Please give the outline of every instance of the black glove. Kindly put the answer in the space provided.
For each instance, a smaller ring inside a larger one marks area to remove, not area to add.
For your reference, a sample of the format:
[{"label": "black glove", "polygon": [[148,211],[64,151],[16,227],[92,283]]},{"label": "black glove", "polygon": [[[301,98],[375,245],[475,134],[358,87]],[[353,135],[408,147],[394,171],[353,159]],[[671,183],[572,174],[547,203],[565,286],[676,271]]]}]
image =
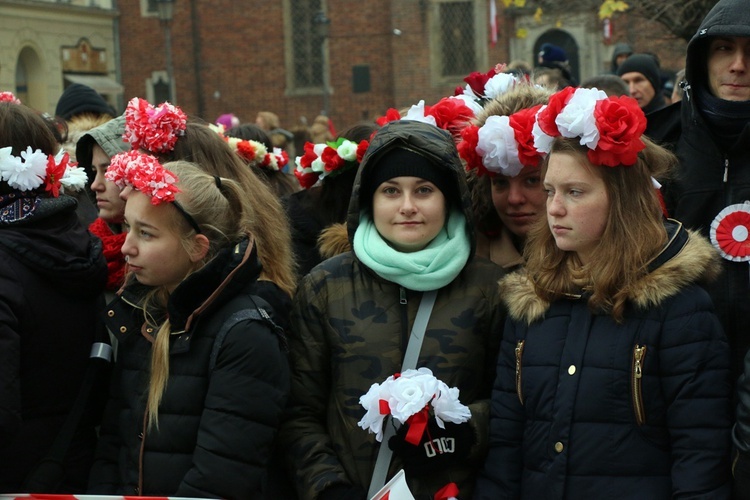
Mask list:
[{"label": "black glove", "polygon": [[445,422],[445,429],[440,428],[434,418],[430,417],[428,421],[428,425],[418,445],[414,445],[404,440],[410,425],[404,424],[394,436],[389,439],[388,446],[401,461],[407,476],[421,476],[437,472],[463,462],[467,458],[476,439],[473,429],[469,423],[457,424]]},{"label": "black glove", "polygon": [[322,491],[318,496],[318,500],[366,500],[366,492],[361,488],[357,486],[338,483],[331,486]]}]

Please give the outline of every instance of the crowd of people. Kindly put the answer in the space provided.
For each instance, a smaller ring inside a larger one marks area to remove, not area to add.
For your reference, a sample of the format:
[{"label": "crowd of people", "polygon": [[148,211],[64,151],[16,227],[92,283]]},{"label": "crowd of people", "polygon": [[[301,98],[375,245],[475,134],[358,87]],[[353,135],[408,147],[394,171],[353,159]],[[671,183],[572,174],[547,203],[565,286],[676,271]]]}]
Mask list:
[{"label": "crowd of people", "polygon": [[241,499],[368,500],[397,481],[416,499],[661,498],[749,499],[750,481],[750,340],[742,327],[750,301],[750,14],[742,0],[719,0],[688,45],[684,71],[667,90],[657,56],[617,43],[609,72],[576,82],[564,49],[545,43],[533,68],[514,63],[467,75],[464,85],[434,104],[418,103],[336,131],[324,115],[303,130],[286,131],[273,111],[261,111],[252,123],[227,112],[212,122],[188,116],[176,105],[132,98],[120,115],[94,91],[76,83],[61,95],[55,120],[27,107],[10,92],[0,92],[0,405],[0,493],[48,493]]}]

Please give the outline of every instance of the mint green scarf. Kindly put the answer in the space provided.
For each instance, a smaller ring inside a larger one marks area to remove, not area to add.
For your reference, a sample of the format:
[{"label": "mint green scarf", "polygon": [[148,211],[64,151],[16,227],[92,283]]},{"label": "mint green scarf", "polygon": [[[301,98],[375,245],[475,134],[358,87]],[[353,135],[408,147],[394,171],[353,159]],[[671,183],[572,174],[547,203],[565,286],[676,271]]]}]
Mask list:
[{"label": "mint green scarf", "polygon": [[389,245],[380,235],[370,217],[362,212],[353,240],[353,251],[360,261],[382,278],[400,285],[410,290],[419,291],[437,290],[452,282],[464,267],[470,257],[470,242],[466,232],[466,222],[464,214],[457,210],[453,210],[442,230],[424,249],[413,252],[400,252]]}]

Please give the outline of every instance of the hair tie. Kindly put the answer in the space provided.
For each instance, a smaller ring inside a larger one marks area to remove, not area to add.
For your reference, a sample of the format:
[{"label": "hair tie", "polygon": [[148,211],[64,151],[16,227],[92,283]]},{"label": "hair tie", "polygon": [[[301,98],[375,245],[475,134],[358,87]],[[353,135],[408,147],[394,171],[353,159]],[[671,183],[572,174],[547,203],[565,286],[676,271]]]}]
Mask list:
[{"label": "hair tie", "polygon": [[222,187],[221,177],[213,175],[214,178],[216,186],[220,191]]}]

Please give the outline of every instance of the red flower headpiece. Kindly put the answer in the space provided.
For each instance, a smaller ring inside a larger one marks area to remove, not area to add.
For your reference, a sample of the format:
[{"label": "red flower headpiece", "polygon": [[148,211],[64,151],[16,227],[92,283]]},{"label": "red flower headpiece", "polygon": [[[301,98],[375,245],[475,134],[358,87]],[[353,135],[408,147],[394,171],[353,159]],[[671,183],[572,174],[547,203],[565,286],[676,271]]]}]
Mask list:
[{"label": "red flower headpiece", "polygon": [[359,166],[369,143],[365,139],[358,144],[340,137],[337,141],[333,142],[317,144],[307,142],[304,147],[305,155],[297,157],[295,163],[296,167],[294,173],[302,187],[307,189],[316,184],[319,180],[328,176],[332,177],[351,169]]},{"label": "red flower headpiece", "polygon": [[487,175],[494,176],[498,174],[512,177],[518,175],[525,166],[538,166],[540,161],[544,157],[534,147],[532,131],[535,122],[536,114],[542,105],[524,109],[509,116],[489,116],[481,127],[470,125],[461,131],[462,140],[458,143],[457,148],[460,156],[466,163],[467,170],[476,170],[478,175]]},{"label": "red flower headpiece", "polygon": [[150,196],[152,205],[158,205],[163,202],[174,202],[176,193],[181,192],[175,185],[178,181],[177,176],[162,166],[158,159],[151,155],[145,154],[135,150],[119,153],[113,156],[105,174],[106,179],[114,183],[122,189],[127,186],[131,186],[135,189]]},{"label": "red flower headpiece", "polygon": [[130,143],[133,149],[143,149],[156,154],[169,152],[173,150],[175,144],[179,137],[185,134],[187,122],[187,115],[178,107],[166,102],[154,107],[145,100],[135,97],[128,103],[125,113],[126,122],[123,140]]},{"label": "red flower headpiece", "polygon": [[4,92],[0,92],[0,102],[8,102],[14,104],[21,104],[21,102],[12,92],[6,91],[2,91]]},{"label": "red flower headpiece", "polygon": [[252,140],[246,140],[233,137],[223,136],[229,145],[242,159],[246,161],[249,165],[273,171],[279,171],[288,164],[289,158],[287,153],[279,148],[273,148],[273,152],[269,152],[264,144],[260,142]]},{"label": "red flower headpiece", "polygon": [[385,116],[380,117],[376,119],[376,123],[381,126],[389,122],[403,119],[419,121],[427,123],[448,131],[458,140],[461,130],[468,125],[475,116],[475,110],[468,106],[464,100],[452,97],[445,97],[432,106],[425,105],[423,100],[416,105],[412,106],[405,116],[401,116],[398,110],[391,108],[387,111]]},{"label": "red flower headpiece", "polygon": [[553,137],[580,138],[580,144],[589,148],[587,155],[592,164],[614,167],[619,165],[632,166],[637,160],[637,154],[646,147],[641,138],[646,126],[646,119],[636,100],[629,96],[609,97],[602,91],[595,89],[572,88],[568,87],[550,97],[549,104],[540,108],[533,131],[535,148],[542,153],[549,153]]}]

